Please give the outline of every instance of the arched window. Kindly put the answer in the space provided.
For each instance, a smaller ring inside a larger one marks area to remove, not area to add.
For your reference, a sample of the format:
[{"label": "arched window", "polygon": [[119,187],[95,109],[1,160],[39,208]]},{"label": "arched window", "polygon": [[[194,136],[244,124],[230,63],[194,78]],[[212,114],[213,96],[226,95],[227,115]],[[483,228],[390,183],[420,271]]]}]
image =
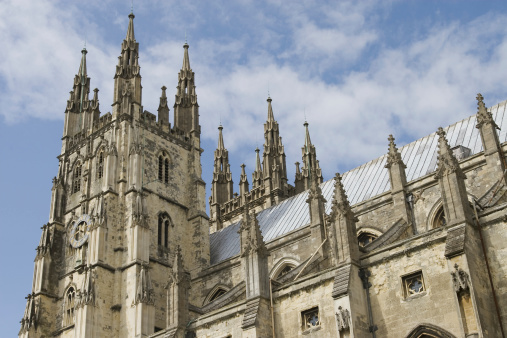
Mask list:
[{"label": "arched window", "polygon": [[278,274],[276,277],[276,279],[278,279],[284,276],[288,273],[294,269],[294,266],[290,264],[286,264]]},{"label": "arched window", "polygon": [[436,228],[445,226],[447,223],[446,217],[445,215],[443,206],[441,206],[436,213],[434,219],[433,224],[433,228]]},{"label": "arched window", "polygon": [[210,298],[209,302],[211,302],[220,297],[226,293],[226,290],[222,289],[223,288],[218,288],[213,294]]},{"label": "arched window", "polygon": [[82,169],[81,164],[79,161],[78,163],[76,163],[73,173],[72,188],[72,193],[75,193],[80,191],[81,187],[81,173]]},{"label": "arched window", "polygon": [[165,213],[159,215],[158,222],[158,239],[157,241],[158,245],[165,246],[163,247],[169,248],[169,236],[170,228],[172,223],[169,216]]},{"label": "arched window", "polygon": [[101,179],[103,177],[104,165],[104,152],[105,151],[101,150],[98,155],[97,164],[97,179]]},{"label": "arched window", "polygon": [[358,241],[360,246],[363,247],[369,244],[379,237],[377,237],[377,236],[368,232],[362,232],[358,237]]},{"label": "arched window", "polygon": [[76,294],[74,289],[75,288],[71,287],[67,290],[66,294],[64,302],[65,302],[64,307],[64,326],[68,326],[74,324],[75,299]]}]

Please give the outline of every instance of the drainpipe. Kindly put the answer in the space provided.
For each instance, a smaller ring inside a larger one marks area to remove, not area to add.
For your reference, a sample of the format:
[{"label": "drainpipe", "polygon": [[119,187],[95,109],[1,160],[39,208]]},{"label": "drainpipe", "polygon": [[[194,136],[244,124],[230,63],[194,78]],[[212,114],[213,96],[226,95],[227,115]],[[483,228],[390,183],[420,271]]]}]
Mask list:
[{"label": "drainpipe", "polygon": [[371,272],[364,268],[359,270],[359,276],[363,284],[363,287],[365,290],[367,301],[368,312],[369,322],[369,332],[371,332],[372,336],[372,338],[376,338],[376,334],[375,333],[378,329],[378,327],[374,324],[373,319],[369,289],[372,285],[371,284],[368,280],[368,277],[371,276]]}]

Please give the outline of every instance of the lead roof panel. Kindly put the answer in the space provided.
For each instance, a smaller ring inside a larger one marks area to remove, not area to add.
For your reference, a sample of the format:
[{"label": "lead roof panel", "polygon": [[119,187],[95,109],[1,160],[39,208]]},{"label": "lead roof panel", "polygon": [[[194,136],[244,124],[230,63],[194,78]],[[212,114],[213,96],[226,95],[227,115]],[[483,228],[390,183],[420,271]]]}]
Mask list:
[{"label": "lead roof panel", "polygon": [[[308,191],[305,191],[265,210],[260,211],[257,215],[260,228],[266,243],[309,224],[310,220],[309,211],[306,201],[308,197]],[[355,205],[375,196],[388,191],[390,187],[387,168],[385,170],[386,154],[380,157],[342,174],[342,181],[351,205]],[[412,181],[435,171],[437,160],[437,143],[438,137],[435,132],[398,149],[406,166],[407,180]],[[210,235],[210,261],[212,265],[237,255],[240,253],[240,241],[238,232],[241,220]],[[445,128],[450,146],[461,145],[470,149],[472,155],[482,152],[482,145],[479,132],[476,126],[476,116],[474,115]],[[490,109],[497,124],[501,128],[498,132],[500,143],[507,142],[507,116],[506,111],[507,101],[503,101]],[[334,178],[320,184],[322,193],[327,202],[325,207],[326,213],[330,213],[334,186]]]}]

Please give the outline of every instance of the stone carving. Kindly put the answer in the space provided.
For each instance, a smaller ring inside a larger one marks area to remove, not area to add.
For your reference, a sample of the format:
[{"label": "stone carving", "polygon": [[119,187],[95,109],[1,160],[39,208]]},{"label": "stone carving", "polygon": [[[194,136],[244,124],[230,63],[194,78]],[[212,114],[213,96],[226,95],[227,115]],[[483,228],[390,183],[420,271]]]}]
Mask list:
[{"label": "stone carving", "polygon": [[148,228],[149,227],[148,220],[148,214],[146,208],[146,202],[143,194],[142,191],[137,191],[136,194],[137,194],[134,206],[133,205],[132,222],[132,226],[140,226]]},{"label": "stone carving", "polygon": [[37,253],[36,255],[36,259],[39,258],[46,256],[46,254],[48,254],[53,242],[53,235],[51,231],[49,223],[45,224],[41,227],[42,231],[41,238],[39,244],[36,249]]},{"label": "stone carving", "polygon": [[35,298],[34,294],[28,294],[26,298],[27,302],[25,310],[24,315],[21,321],[21,332],[29,331],[31,327],[37,328],[38,319],[39,313],[39,300]]},{"label": "stone carving", "polygon": [[141,269],[139,276],[139,282],[134,300],[132,306],[136,305],[140,303],[144,303],[149,305],[153,305],[155,300],[154,297],[154,290],[151,283],[151,279],[149,271],[142,264]]},{"label": "stone carving", "polygon": [[335,314],[338,326],[338,329],[340,332],[346,330],[350,328],[350,314],[348,310],[349,309],[345,309],[340,306],[338,308],[338,312]]},{"label": "stone carving", "polygon": [[451,273],[454,289],[457,292],[464,291],[468,291],[469,289],[469,276],[467,272],[460,268],[459,268],[458,264],[454,264],[455,271],[451,272]]},{"label": "stone carving", "polygon": [[476,98],[478,102],[477,104],[478,108],[478,111],[476,116],[477,120],[477,123],[476,127],[480,129],[483,125],[492,124],[496,129],[500,129],[493,119],[492,114],[491,112],[487,111],[487,109],[483,100],[483,96],[479,93],[478,93]]}]

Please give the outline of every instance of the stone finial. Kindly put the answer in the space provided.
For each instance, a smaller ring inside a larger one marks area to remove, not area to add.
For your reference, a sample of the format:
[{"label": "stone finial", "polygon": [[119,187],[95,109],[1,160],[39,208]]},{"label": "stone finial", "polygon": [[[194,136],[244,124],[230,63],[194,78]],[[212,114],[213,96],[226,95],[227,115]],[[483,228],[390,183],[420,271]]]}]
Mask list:
[{"label": "stone finial", "polygon": [[263,238],[258,221],[255,214],[255,210],[249,211],[249,204],[245,203],[243,211],[243,217],[241,221],[241,226],[239,230],[240,236],[242,240],[241,256],[245,256],[252,253],[258,253],[262,255],[266,254],[267,252]]},{"label": "stone finial", "polygon": [[311,168],[309,182],[310,180],[310,187],[309,196],[307,202],[308,202],[316,198],[320,199],[324,202],[326,202],[325,198],[323,197],[321,188],[320,187],[319,180],[318,169],[314,167],[315,168]]},{"label": "stone finial", "polygon": [[183,44],[184,52],[184,56],[183,61],[182,70],[191,70],[190,64],[188,51],[189,47],[188,43],[186,41],[184,45]]},{"label": "stone finial", "polygon": [[242,165],[241,163],[241,167],[240,182],[242,183],[246,183],[244,182],[248,183],[247,177],[245,169],[246,165],[243,163]]},{"label": "stone finial", "polygon": [[488,111],[483,100],[483,96],[479,93],[478,93],[476,98],[478,102],[477,103],[478,111],[476,116],[477,122],[476,128],[480,128],[484,125],[491,124],[497,129],[500,129],[496,123],[495,122],[492,116],[492,113]]},{"label": "stone finial", "polygon": [[150,274],[148,270],[146,269],[144,265],[141,265],[141,270],[139,274],[138,280],[138,284],[135,297],[132,305],[136,305],[140,303],[150,304],[154,304],[154,291],[152,286]]},{"label": "stone finial", "polygon": [[261,162],[260,160],[260,156],[259,154],[260,150],[257,146],[255,150],[256,154],[256,164],[255,171],[262,172]]},{"label": "stone finial", "polygon": [[162,86],[161,89],[162,91],[160,99],[158,111],[159,110],[163,108],[167,108],[167,100],[166,91],[167,87],[166,86]]},{"label": "stone finial", "polygon": [[131,12],[128,17],[129,17],[129,22],[125,41],[135,41],[134,29],[134,25],[133,20],[135,17],[135,15]]},{"label": "stone finial", "polygon": [[389,143],[387,162],[384,168],[389,168],[394,164],[401,164],[403,168],[406,168],[405,164],[403,163],[401,155],[398,150],[395,143],[394,144],[395,139],[392,134],[388,136]]},{"label": "stone finial", "polygon": [[437,133],[439,137],[438,142],[438,154],[437,165],[438,165],[435,177],[437,179],[452,173],[456,173],[459,177],[465,179],[466,177],[462,171],[459,165],[458,161],[454,155],[449,145],[445,136],[446,134],[442,127],[439,127]]}]

